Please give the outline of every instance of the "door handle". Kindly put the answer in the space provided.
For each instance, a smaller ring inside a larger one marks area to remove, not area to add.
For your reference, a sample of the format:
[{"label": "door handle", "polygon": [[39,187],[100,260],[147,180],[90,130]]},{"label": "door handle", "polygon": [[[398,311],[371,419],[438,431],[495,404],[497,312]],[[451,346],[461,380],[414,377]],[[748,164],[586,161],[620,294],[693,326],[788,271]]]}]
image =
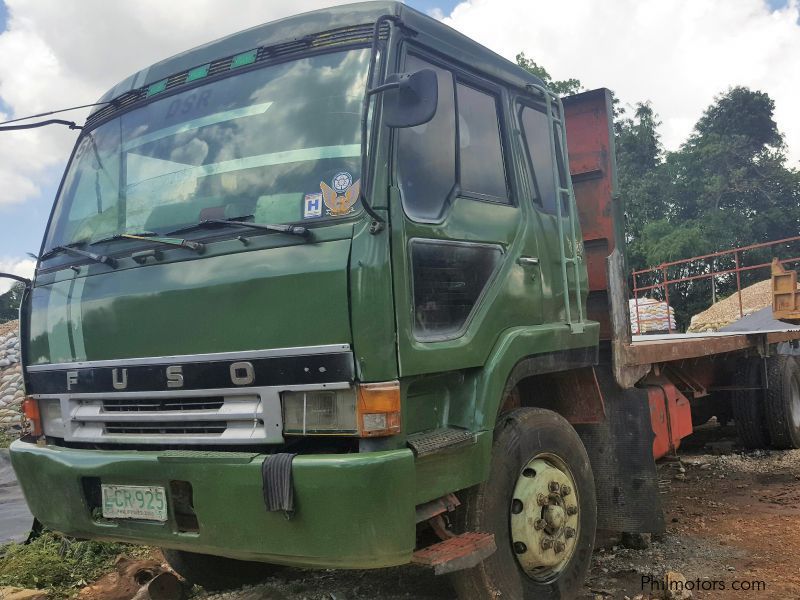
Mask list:
[{"label": "door handle", "polygon": [[539,266],[539,259],[535,257],[521,256],[517,259],[517,263],[522,266]]}]

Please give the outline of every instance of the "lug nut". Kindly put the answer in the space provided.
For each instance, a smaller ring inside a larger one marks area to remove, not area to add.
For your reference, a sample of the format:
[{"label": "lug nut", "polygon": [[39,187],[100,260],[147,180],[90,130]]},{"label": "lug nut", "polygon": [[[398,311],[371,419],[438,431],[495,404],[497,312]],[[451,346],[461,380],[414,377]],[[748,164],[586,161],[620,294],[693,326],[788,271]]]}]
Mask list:
[{"label": "lug nut", "polygon": [[543,538],[541,542],[541,546],[543,550],[547,550],[551,548],[553,545],[553,540],[550,538]]},{"label": "lug nut", "polygon": [[519,514],[522,512],[523,508],[523,504],[521,500],[517,499],[513,499],[511,509],[512,514]]},{"label": "lug nut", "polygon": [[566,527],[564,531],[564,535],[566,539],[570,539],[574,537],[576,533],[575,529],[570,527]]},{"label": "lug nut", "polygon": [[562,485],[560,491],[562,497],[564,497],[568,496],[571,492],[571,488],[567,485]]},{"label": "lug nut", "polygon": [[556,541],[553,548],[556,553],[560,553],[564,551],[565,547],[565,545],[562,541],[558,540],[560,541]]},{"label": "lug nut", "polygon": [[547,496],[542,493],[538,493],[540,494],[537,494],[537,504],[541,506],[547,506],[549,502],[549,500]]},{"label": "lug nut", "polygon": [[513,546],[515,553],[519,554],[523,554],[527,551],[527,547],[524,543],[520,542],[514,542]]},{"label": "lug nut", "polygon": [[571,516],[573,516],[577,514],[578,510],[577,506],[568,506],[567,509],[567,514]]},{"label": "lug nut", "polygon": [[550,492],[559,492],[560,488],[560,484],[556,481],[551,481],[549,484],[549,488]]},{"label": "lug nut", "polygon": [[542,530],[545,526],[546,523],[545,523],[544,519],[540,518],[539,518],[534,521],[534,529],[538,530]]}]

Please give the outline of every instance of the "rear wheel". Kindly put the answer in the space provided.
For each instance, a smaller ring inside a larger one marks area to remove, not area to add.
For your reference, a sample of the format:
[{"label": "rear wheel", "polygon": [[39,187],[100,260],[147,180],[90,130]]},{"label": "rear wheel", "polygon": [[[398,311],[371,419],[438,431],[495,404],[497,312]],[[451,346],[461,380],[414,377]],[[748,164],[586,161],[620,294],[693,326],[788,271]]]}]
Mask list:
[{"label": "rear wheel", "polygon": [[[737,432],[741,442],[746,448],[766,448],[770,446],[770,437],[764,409],[763,393],[761,389],[745,389],[732,391],[732,410]],[[761,364],[759,359],[743,359],[734,374],[733,381],[735,386],[747,388],[759,388],[761,379]]]},{"label": "rear wheel", "polygon": [[766,420],[773,446],[780,449],[800,448],[800,363],[792,356],[779,355],[769,359],[767,368],[768,380],[765,408]]},{"label": "rear wheel", "polygon": [[246,584],[258,583],[268,577],[277,567],[265,563],[241,561],[223,557],[193,553],[184,551],[163,549],[162,553],[172,569],[190,583],[198,585],[208,590],[221,590],[241,587]]},{"label": "rear wheel", "polygon": [[498,550],[476,567],[454,574],[454,584],[461,600],[486,600],[498,598],[532,599],[537,598],[565,599],[576,597],[581,589],[590,564],[596,525],[596,507],[594,481],[586,450],[574,429],[563,417],[551,411],[534,408],[521,408],[501,417],[495,432],[490,473],[487,481],[467,491],[462,502],[460,527],[464,530],[493,533]]}]

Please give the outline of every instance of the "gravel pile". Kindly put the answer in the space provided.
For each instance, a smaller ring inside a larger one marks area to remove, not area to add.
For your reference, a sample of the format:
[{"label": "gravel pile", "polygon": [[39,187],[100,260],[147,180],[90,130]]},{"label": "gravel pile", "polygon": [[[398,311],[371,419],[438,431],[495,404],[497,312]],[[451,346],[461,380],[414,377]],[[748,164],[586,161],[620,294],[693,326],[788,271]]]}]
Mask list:
[{"label": "gravel pile", "polygon": [[729,472],[757,474],[781,474],[800,471],[800,450],[790,450],[778,452],[767,450],[756,450],[748,453],[724,455],[716,457],[712,464],[714,468]]},{"label": "gravel pile", "polygon": [[20,341],[18,335],[18,321],[0,324],[0,431],[12,433],[19,429],[21,420],[20,408],[24,394],[24,389],[20,357]]},{"label": "gravel pile", "polygon": [[[734,294],[714,304],[708,309],[692,317],[688,332],[695,333],[715,331],[740,319],[739,303],[738,294]],[[771,280],[766,280],[747,287],[741,290],[742,302],[742,308],[745,316],[772,305]]]}]

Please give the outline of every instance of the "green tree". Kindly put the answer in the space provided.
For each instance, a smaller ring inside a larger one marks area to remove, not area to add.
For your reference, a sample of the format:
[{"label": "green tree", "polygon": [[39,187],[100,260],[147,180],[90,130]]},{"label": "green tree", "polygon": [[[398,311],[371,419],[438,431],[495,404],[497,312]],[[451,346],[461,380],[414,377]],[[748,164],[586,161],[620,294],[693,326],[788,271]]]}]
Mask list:
[{"label": "green tree", "polygon": [[524,52],[521,52],[516,55],[516,61],[518,65],[539,78],[544,82],[545,86],[556,94],[563,96],[576,94],[582,90],[582,84],[578,79],[572,78],[565,80],[554,80],[547,70],[542,66],[538,65],[534,60],[526,57]]},{"label": "green tree", "polygon": [[626,117],[626,109],[617,107],[619,103],[615,101],[615,121],[614,126],[616,154],[618,173],[618,192],[625,208],[625,228],[628,247],[628,261],[631,266],[638,269],[647,266],[647,248],[642,237],[645,226],[664,218],[668,211],[664,189],[669,185],[663,165],[664,153],[658,130],[661,123],[649,102],[636,104],[632,117]]},{"label": "green tree", "polygon": [[[658,265],[665,262],[796,235],[800,228],[800,173],[787,166],[784,143],[774,118],[774,103],[766,93],[736,86],[718,97],[704,112],[687,141],[678,150],[659,157],[653,150],[652,125],[657,123],[637,110],[637,117],[617,123],[617,137],[620,155],[620,191],[626,202],[626,231],[633,267]],[[679,322],[685,326],[691,315],[707,307],[712,297],[711,281],[700,281],[670,286],[670,300],[676,309]],[[684,277],[733,267],[731,258],[668,270],[669,278]],[[714,292],[724,296],[735,291],[735,277],[717,277]],[[769,262],[772,253],[788,253],[790,248],[747,254],[746,264]],[[769,277],[766,271],[755,271],[744,275],[744,285]]]},{"label": "green tree", "polygon": [[0,296],[0,323],[18,319],[18,311],[24,287],[21,283],[15,283],[9,291],[1,295]]}]

